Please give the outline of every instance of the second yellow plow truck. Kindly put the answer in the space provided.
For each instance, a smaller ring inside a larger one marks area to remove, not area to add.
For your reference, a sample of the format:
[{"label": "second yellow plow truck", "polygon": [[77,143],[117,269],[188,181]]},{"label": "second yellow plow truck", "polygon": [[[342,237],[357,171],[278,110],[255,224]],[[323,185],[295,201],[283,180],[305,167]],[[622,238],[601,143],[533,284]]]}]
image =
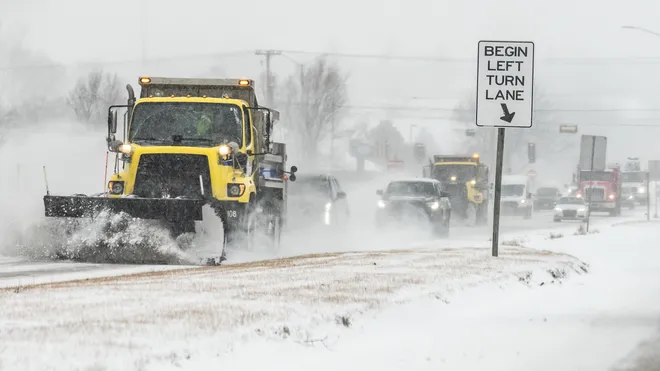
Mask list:
[{"label": "second yellow plow truck", "polygon": [[433,160],[429,160],[429,165],[424,167],[424,176],[438,180],[442,183],[443,189],[450,194],[450,200],[453,212],[459,217],[466,221],[481,225],[486,224],[488,220],[488,191],[489,187],[488,178],[488,167],[480,162],[478,153],[472,156],[434,155]]},{"label": "second yellow plow truck", "polygon": [[[286,171],[286,147],[284,143],[272,143],[271,136],[273,123],[279,119],[279,112],[258,105],[253,81],[245,79],[204,79],[141,77],[139,83],[141,90],[137,100],[131,85],[127,85],[128,101],[126,105],[112,105],[108,111],[108,150],[116,154],[115,171],[107,183],[107,191],[97,196],[55,196],[48,193],[44,198],[46,217],[72,218],[93,217],[104,209],[114,213],[125,213],[134,218],[160,220],[171,232],[174,237],[186,233],[195,232],[195,221],[202,221],[202,208],[209,205],[222,222],[224,239],[218,242],[221,249],[219,256],[208,260],[207,264],[219,264],[224,258],[226,245],[248,246],[255,243],[255,235],[267,235],[270,246],[277,246],[286,214],[287,181],[295,181],[296,166]],[[126,109],[123,124],[122,140],[116,139],[118,110]]]}]

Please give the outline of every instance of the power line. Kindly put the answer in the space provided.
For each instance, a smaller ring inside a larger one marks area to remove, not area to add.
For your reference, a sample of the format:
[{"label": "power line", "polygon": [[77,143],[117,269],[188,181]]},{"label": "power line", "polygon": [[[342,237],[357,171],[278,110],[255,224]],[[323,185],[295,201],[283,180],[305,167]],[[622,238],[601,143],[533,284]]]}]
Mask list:
[{"label": "power line", "polygon": [[[321,56],[329,56],[341,58],[392,60],[444,63],[476,63],[476,58],[464,58],[406,55],[367,54],[335,52],[292,50],[275,50],[282,53]],[[557,57],[553,58],[538,58],[537,62],[548,63],[581,64],[601,64],[605,63],[624,64],[660,64],[660,57]],[[105,61],[87,61],[69,64],[59,63],[52,63],[33,65],[9,66],[0,66],[0,71],[28,69],[40,69],[59,68],[78,67],[102,65],[107,66],[126,64],[134,64],[142,62],[142,59],[129,59],[125,60]],[[254,54],[254,50],[241,50],[237,51],[191,54],[168,57],[152,58],[143,60],[148,63],[190,59],[195,58],[204,58],[223,57]]]},{"label": "power line", "polygon": [[[382,105],[344,105],[340,107],[342,108],[354,110],[382,110],[405,111],[425,111],[448,112],[474,112],[474,109],[466,109],[448,108],[428,106],[404,106]],[[571,112],[575,113],[582,112],[660,112],[660,108],[632,108],[628,109],[624,108],[602,109],[579,109],[557,108],[551,108],[547,109],[534,109],[534,112],[554,113],[557,112]],[[293,106],[299,106],[302,104],[296,103],[289,103]]]},{"label": "power line", "polygon": [[[345,58],[378,59],[387,60],[403,60],[429,62],[455,63],[476,62],[476,58],[434,57],[436,56],[417,56],[374,54],[346,53],[340,52],[305,51],[298,50],[281,50],[282,53],[324,56],[331,56]],[[603,62],[614,63],[628,63],[633,62],[660,63],[660,57],[555,57],[553,58],[538,58],[536,61],[551,63],[599,63]]]}]

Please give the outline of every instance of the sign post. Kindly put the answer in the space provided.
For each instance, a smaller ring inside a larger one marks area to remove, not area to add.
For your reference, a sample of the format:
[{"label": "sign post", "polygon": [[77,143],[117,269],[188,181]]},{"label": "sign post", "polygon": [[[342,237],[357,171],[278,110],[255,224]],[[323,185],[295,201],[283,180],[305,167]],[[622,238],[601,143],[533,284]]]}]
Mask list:
[{"label": "sign post", "polygon": [[492,256],[497,258],[499,243],[499,227],[502,173],[505,136],[505,128],[531,128],[533,120],[534,53],[534,43],[523,41],[479,41],[478,46],[477,76],[476,127],[498,127],[496,166],[494,192],[494,209],[492,243]]}]

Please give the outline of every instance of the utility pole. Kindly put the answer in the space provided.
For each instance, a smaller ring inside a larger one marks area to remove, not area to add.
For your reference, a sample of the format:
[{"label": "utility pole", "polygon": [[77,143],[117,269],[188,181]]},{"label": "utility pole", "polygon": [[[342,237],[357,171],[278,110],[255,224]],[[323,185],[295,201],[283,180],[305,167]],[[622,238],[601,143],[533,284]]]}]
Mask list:
[{"label": "utility pole", "polygon": [[257,50],[254,55],[261,55],[265,56],[266,62],[266,104],[271,107],[273,102],[272,99],[272,89],[273,89],[272,85],[271,62],[271,57],[274,55],[281,55],[283,51],[279,50]]}]

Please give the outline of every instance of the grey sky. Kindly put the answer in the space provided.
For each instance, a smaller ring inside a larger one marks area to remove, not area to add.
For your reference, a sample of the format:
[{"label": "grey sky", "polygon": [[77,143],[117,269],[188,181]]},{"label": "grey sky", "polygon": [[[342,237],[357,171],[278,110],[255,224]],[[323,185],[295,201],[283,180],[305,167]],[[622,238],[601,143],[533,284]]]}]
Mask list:
[{"label": "grey sky", "polygon": [[[161,60],[179,56],[253,50],[259,48],[373,54],[415,55],[452,59],[447,61],[413,61],[336,58],[350,75],[351,104],[359,107],[352,110],[352,118],[376,120],[389,117],[401,122],[430,126],[441,136],[450,133],[437,128],[447,127],[450,113],[431,109],[452,109],[459,100],[471,97],[475,82],[477,42],[481,39],[533,40],[536,44],[537,82],[554,108],[583,109],[622,108],[626,109],[655,108],[660,95],[656,90],[660,80],[660,38],[640,32],[621,29],[624,24],[659,30],[660,1],[654,0],[603,1],[591,0],[558,0],[550,2],[523,0],[464,0],[348,1],[316,2],[297,0],[260,1],[160,0],[116,0],[109,2],[82,0],[5,0],[0,5],[0,20],[16,32],[24,32],[26,43],[33,49],[43,51],[56,61],[71,65],[92,61],[102,62],[107,70],[116,71],[133,84],[138,74],[188,75],[212,70],[225,75],[258,77],[262,69],[261,58],[249,53],[223,57]],[[624,156],[630,143],[629,134],[638,134],[642,143],[649,130],[660,134],[660,129],[645,127],[614,128],[610,125],[649,125],[659,120],[660,112],[583,112],[558,112],[551,117],[553,121],[585,125],[582,132],[614,136],[610,142],[617,156]],[[273,68],[281,75],[296,72],[296,64],[283,57],[274,57]],[[418,111],[367,109],[374,105],[421,107]],[[288,53],[288,57],[304,64],[315,55]],[[143,36],[146,58],[158,60],[145,65],[139,64]],[[654,156],[655,145],[649,141],[647,147],[639,156]],[[68,71],[72,76],[85,70],[73,65]],[[145,22],[146,33],[142,36],[140,22]]]}]

